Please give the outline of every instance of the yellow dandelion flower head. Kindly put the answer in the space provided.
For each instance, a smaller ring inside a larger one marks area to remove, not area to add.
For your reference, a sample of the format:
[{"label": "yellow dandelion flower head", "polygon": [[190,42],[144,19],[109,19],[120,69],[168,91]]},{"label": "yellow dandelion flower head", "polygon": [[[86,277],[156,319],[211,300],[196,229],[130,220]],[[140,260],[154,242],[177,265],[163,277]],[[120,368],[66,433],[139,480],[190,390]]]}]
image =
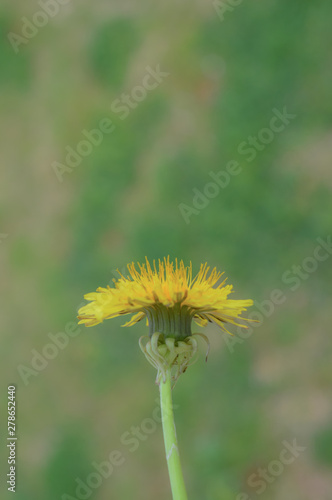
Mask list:
[{"label": "yellow dandelion flower head", "polygon": [[128,265],[129,276],[125,277],[118,271],[120,276],[118,280],[114,280],[114,287],[98,288],[96,292],[88,293],[83,297],[90,302],[79,309],[78,322],[87,326],[92,326],[102,322],[103,320],[133,313],[135,315],[124,326],[130,326],[146,318],[150,328],[150,337],[156,332],[161,332],[166,336],[178,338],[186,338],[191,335],[191,326],[192,320],[204,327],[208,322],[213,322],[226,331],[225,324],[230,323],[246,328],[244,324],[237,320],[248,321],[240,316],[247,308],[253,304],[253,300],[234,300],[227,298],[232,291],[232,285],[226,285],[226,279],[217,284],[223,274],[215,268],[211,270],[207,263],[201,265],[199,272],[193,278],[191,262],[188,267],[181,261],[175,260],[175,265],[168,257],[158,261],[158,270],[154,260],[152,268],[147,258],[145,264],[138,264],[138,270],[133,262]]}]

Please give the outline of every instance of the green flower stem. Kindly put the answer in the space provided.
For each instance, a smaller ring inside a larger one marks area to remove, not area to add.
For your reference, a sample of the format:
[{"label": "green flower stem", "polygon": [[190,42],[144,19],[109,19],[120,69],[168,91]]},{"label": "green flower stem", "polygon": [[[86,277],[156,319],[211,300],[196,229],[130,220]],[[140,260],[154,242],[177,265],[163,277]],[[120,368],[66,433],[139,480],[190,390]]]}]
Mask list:
[{"label": "green flower stem", "polygon": [[162,375],[160,378],[159,389],[160,387],[160,396],[162,420],[166,457],[172,492],[173,500],[187,500],[187,496],[182,472],[178,447],[176,433],[172,403],[171,374],[169,368],[166,372],[166,378],[164,382]]}]

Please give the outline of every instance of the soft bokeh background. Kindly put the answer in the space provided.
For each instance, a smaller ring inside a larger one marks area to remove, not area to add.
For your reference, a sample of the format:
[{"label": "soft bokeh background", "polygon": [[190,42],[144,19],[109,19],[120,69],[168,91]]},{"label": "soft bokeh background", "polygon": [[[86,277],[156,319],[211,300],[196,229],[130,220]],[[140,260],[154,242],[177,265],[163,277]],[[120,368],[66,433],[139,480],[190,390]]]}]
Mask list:
[{"label": "soft bokeh background", "polygon": [[[9,32],[21,33],[24,17],[31,20],[40,7],[37,1],[4,1],[1,8],[0,82],[2,157],[0,255],[2,270],[1,360],[4,437],[6,433],[6,384],[17,383],[19,453],[17,500],[75,498],[76,477],[85,481],[94,470],[92,463],[105,461],[112,450],[120,450],[126,461],[86,497],[98,500],[171,498],[160,425],[131,453],[120,437],[152,416],[158,395],[154,371],[140,353],[137,342],[146,329],[143,324],[125,330],[117,319],[90,329],[85,328],[24,384],[17,367],[32,368],[33,349],[41,353],[50,340],[48,334],[62,332],[75,318],[84,293],[108,284],[128,262],[169,256],[192,260],[195,271],[205,260],[227,273],[238,298],[254,298],[258,307],[278,287],[286,298],[245,340],[230,347],[216,327],[206,329],[212,344],[210,359],[205,365],[203,344],[199,361],[180,379],[174,391],[177,425],[189,499],[241,500],[332,499],[331,302],[331,257],[303,280],[294,292],[281,276],[314,254],[318,238],[326,239],[332,232],[331,169],[332,138],[331,31],[332,3],[322,1],[288,0],[245,1],[226,13],[222,21],[211,1],[154,3],[148,2],[70,1],[15,54],[7,38]],[[116,128],[60,183],[52,167],[53,161],[64,162],[67,145],[75,148],[84,130],[95,128],[104,117],[112,120]],[[224,170],[228,160],[238,160],[243,171],[186,225],[177,205],[192,205],[195,188],[201,191],[211,179],[208,172]],[[238,150],[239,144],[269,125],[273,108],[284,109],[298,116],[250,162]],[[114,101],[141,84],[148,66],[158,66],[170,75],[123,119],[110,108]],[[247,479],[278,458],[285,439],[307,448],[258,495]],[[7,473],[6,452],[2,456],[1,470]]]}]

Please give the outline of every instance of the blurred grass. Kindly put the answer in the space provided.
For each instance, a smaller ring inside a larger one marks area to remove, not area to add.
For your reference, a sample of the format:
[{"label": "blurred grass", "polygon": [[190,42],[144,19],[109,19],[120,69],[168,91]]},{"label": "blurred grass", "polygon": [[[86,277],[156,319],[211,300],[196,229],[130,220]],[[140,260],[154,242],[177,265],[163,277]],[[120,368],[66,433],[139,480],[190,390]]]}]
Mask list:
[{"label": "blurred grass", "polygon": [[[131,454],[120,442],[121,435],[151,415],[158,395],[153,370],[141,356],[136,340],[145,332],[144,325],[122,330],[118,319],[82,332],[25,387],[17,372],[17,364],[30,365],[32,348],[40,352],[49,341],[48,332],[61,332],[73,320],[84,293],[109,283],[128,262],[169,256],[192,260],[195,270],[203,260],[225,271],[239,296],[250,296],[260,303],[276,288],[281,288],[288,299],[231,353],[219,332],[208,329],[213,348],[207,365],[203,364],[204,353],[174,390],[179,440],[191,499],[234,499],[241,491],[255,497],[246,481],[251,473],[278,457],[283,439],[297,438],[308,450],[261,495],[261,499],[285,499],[306,500],[318,496],[327,500],[332,486],[328,471],[332,460],[329,452],[331,415],[330,260],[325,262],[293,293],[280,281],[283,273],[312,254],[318,237],[325,238],[331,231],[331,173],[329,167],[331,127],[331,5],[325,2],[271,0],[264,2],[243,2],[221,22],[210,3],[174,5],[121,5],[70,3],[15,55],[6,38],[8,31],[20,31],[22,15],[31,18],[39,7],[36,1],[3,4],[1,17],[0,88],[3,170],[0,233],[9,233],[0,248],[3,271],[2,364],[3,394],[7,383],[17,382],[19,449],[18,499],[61,498],[62,493],[75,494],[75,477],[85,478],[93,469],[90,463],[105,460],[111,450],[121,447],[127,461],[89,497],[98,500],[109,498],[170,498],[160,427]],[[59,184],[50,164],[64,160],[66,145],[73,147],[82,139],[82,130],[95,128],[103,117],[113,120],[116,130]],[[180,202],[192,206],[193,188],[203,190],[211,171],[219,172],[232,159],[238,160],[243,171],[187,225],[178,210]],[[171,75],[122,121],[110,110],[112,101],[141,83],[146,67],[159,65]],[[238,145],[270,122],[273,108],[285,107],[298,117],[249,163],[238,152]]]}]

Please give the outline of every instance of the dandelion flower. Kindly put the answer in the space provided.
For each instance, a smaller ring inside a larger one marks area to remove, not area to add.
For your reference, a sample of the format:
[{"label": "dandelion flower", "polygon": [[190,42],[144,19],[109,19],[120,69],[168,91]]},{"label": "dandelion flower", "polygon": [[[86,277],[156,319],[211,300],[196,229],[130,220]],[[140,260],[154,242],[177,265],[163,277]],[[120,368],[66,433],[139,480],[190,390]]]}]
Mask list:
[{"label": "dandelion flower", "polygon": [[252,300],[233,300],[227,297],[232,293],[232,285],[227,285],[225,280],[217,284],[223,274],[214,268],[211,272],[207,263],[202,264],[197,275],[193,278],[192,271],[192,264],[186,267],[182,261],[173,263],[169,258],[159,261],[158,270],[154,260],[152,268],[147,258],[145,264],[138,264],[138,271],[133,263],[128,266],[130,276],[124,277],[119,271],[120,279],[114,280],[114,287],[98,288],[96,292],[86,294],[85,299],[91,302],[79,310],[79,322],[88,326],[93,326],[107,319],[129,314],[135,314],[124,326],[132,326],[146,317],[150,331],[150,337],[156,332],[161,332],[166,337],[173,337],[177,339],[182,339],[191,335],[191,325],[193,320],[201,326],[205,326],[209,322],[214,322],[226,332],[225,323],[233,324],[246,328],[245,324],[238,321],[247,321],[240,316],[252,304]]},{"label": "dandelion flower", "polygon": [[245,324],[248,320],[242,317],[242,313],[253,304],[252,300],[235,300],[228,298],[232,291],[232,285],[226,284],[226,280],[221,280],[223,273],[209,267],[206,263],[202,264],[197,275],[193,277],[191,263],[186,267],[182,261],[173,263],[168,257],[158,261],[158,270],[154,260],[152,268],[147,258],[145,264],[138,264],[138,270],[133,263],[128,266],[129,275],[125,277],[119,271],[120,279],[114,280],[114,287],[98,288],[96,292],[89,293],[84,297],[90,302],[79,309],[79,323],[91,327],[113,317],[132,314],[131,318],[124,326],[131,326],[145,318],[149,327],[149,336],[139,338],[139,345],[146,358],[157,370],[157,381],[160,391],[160,400],[166,456],[170,478],[173,500],[188,500],[182,473],[175,429],[171,392],[173,385],[181,374],[185,372],[197,351],[197,336],[201,336],[208,342],[206,336],[201,333],[192,333],[191,327],[193,321],[204,327],[209,321],[214,323],[227,333],[226,324],[232,324],[247,328]]}]

